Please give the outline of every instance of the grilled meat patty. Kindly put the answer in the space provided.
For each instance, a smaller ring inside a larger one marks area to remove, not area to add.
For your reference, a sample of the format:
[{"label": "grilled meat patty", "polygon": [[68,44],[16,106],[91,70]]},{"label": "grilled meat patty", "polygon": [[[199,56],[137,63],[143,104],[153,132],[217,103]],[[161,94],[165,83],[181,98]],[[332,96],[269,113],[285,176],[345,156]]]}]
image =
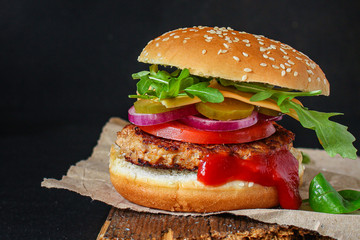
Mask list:
[{"label": "grilled meat patty", "polygon": [[290,150],[294,139],[294,134],[277,124],[274,125],[277,131],[271,136],[267,138],[249,143],[235,144],[197,144],[178,141],[166,139],[154,136],[143,131],[133,124],[129,124],[122,129],[117,135],[116,143],[120,148],[118,154],[123,156],[128,161],[134,164],[144,166],[149,166],[157,168],[180,169],[184,169],[196,171],[201,159],[208,154],[214,153],[225,152],[232,154],[237,155],[241,158],[245,159],[254,154],[262,154],[277,151],[284,148]]}]

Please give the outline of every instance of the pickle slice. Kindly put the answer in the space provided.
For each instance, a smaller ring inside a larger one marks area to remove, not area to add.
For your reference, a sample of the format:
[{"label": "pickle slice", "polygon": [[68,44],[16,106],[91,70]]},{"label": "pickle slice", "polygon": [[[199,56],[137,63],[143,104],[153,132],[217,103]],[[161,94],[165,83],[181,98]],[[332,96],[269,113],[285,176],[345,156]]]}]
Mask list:
[{"label": "pickle slice", "polygon": [[264,115],[273,116],[277,116],[281,115],[281,112],[274,110],[266,108],[260,107],[258,108],[258,112],[264,114]]},{"label": "pickle slice", "polygon": [[137,100],[134,104],[134,106],[136,113],[153,114],[154,114],[171,111],[176,109],[178,108],[167,108],[159,102],[148,99],[139,99],[141,100]]},{"label": "pickle slice", "polygon": [[196,109],[203,115],[210,119],[221,120],[225,121],[228,120],[232,120],[245,118],[252,114],[253,109],[254,111],[254,106],[234,99],[229,98],[225,98],[223,102],[219,103],[208,103],[210,102],[204,103],[197,103],[196,105]]}]

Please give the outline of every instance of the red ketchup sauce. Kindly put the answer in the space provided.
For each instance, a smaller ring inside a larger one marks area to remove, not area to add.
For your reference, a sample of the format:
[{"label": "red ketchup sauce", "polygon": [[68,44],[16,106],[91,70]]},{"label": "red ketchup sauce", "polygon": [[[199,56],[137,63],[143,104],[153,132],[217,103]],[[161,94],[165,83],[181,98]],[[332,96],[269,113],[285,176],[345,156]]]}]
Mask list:
[{"label": "red ketchup sauce", "polygon": [[298,190],[299,184],[299,177],[298,172],[299,164],[296,158],[287,150],[281,150],[274,153],[254,155],[247,159],[242,159],[237,156],[226,153],[222,153],[208,154],[201,160],[198,171],[197,179],[205,185],[216,186],[222,185],[231,181],[238,180],[252,182],[265,186],[273,186],[277,188],[280,206],[285,209],[298,209],[301,204],[301,198]]}]

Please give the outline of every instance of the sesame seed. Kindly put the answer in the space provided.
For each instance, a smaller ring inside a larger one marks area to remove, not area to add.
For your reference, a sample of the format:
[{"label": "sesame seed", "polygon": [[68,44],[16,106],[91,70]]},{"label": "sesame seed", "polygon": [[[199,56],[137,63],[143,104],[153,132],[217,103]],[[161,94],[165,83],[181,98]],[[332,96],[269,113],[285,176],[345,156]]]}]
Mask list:
[{"label": "sesame seed", "polygon": [[245,186],[244,182],[240,182],[238,183],[240,187],[244,187]]},{"label": "sesame seed", "polygon": [[289,63],[293,65],[296,64],[290,60],[288,60],[288,64]]},{"label": "sesame seed", "polygon": [[323,79],[324,84],[328,83],[326,81],[326,79]]},{"label": "sesame seed", "polygon": [[315,74],[311,71],[313,70],[308,70],[306,71],[310,74]]},{"label": "sesame seed", "polygon": [[218,36],[221,38],[223,38],[223,35],[219,34]]},{"label": "sesame seed", "polygon": [[183,38],[187,40],[192,39],[189,37],[185,37],[187,38]]},{"label": "sesame seed", "polygon": [[235,37],[233,41],[236,42],[240,41],[239,40],[239,38]]},{"label": "sesame seed", "polygon": [[183,40],[183,44],[185,44],[187,41],[188,40]]},{"label": "sesame seed", "polygon": [[276,46],[275,45],[271,45],[269,46],[273,49],[276,49]]},{"label": "sesame seed", "polygon": [[206,31],[211,34],[215,34],[217,32],[214,30],[208,30],[210,31]]},{"label": "sesame seed", "polygon": [[311,78],[309,76],[308,81],[311,82]]},{"label": "sesame seed", "polygon": [[297,56],[295,58],[301,61],[303,59]]},{"label": "sesame seed", "polygon": [[317,81],[320,82],[320,77],[319,78],[318,76]]},{"label": "sesame seed", "polygon": [[160,40],[160,37],[159,37],[154,40],[156,41]]},{"label": "sesame seed", "polygon": [[207,42],[211,42],[211,39],[208,38],[204,40]]},{"label": "sesame seed", "polygon": [[264,43],[260,41],[259,42],[260,45],[264,45]]},{"label": "sesame seed", "polygon": [[268,65],[265,63],[260,63],[260,66],[266,67]]},{"label": "sesame seed", "polygon": [[281,76],[285,76],[286,73],[283,69],[281,72]]},{"label": "sesame seed", "polygon": [[285,68],[284,64],[280,64],[280,66],[282,69],[286,69]]},{"label": "sesame seed", "polygon": [[156,43],[155,46],[158,47],[159,47],[159,43]]},{"label": "sesame seed", "polygon": [[287,68],[286,71],[286,72],[290,73],[288,72],[291,72],[292,69],[291,68]]},{"label": "sesame seed", "polygon": [[227,27],[227,30],[232,30],[232,31],[234,30],[230,27]]},{"label": "sesame seed", "polygon": [[269,57],[269,60],[274,61],[276,60],[272,57]]},{"label": "sesame seed", "polygon": [[222,53],[224,53],[228,52],[228,50],[222,50]]},{"label": "sesame seed", "polygon": [[168,36],[172,36],[176,34],[177,33],[172,33]]},{"label": "sesame seed", "polygon": [[286,56],[288,54],[284,49],[280,48],[279,48]]},{"label": "sesame seed", "polygon": [[260,51],[263,52],[265,52],[267,49],[268,48],[260,47]]},{"label": "sesame seed", "polygon": [[289,56],[284,55],[283,58],[285,59],[289,59]]},{"label": "sesame seed", "polygon": [[206,54],[207,51],[205,49],[203,50],[202,51],[203,56],[205,54]]},{"label": "sesame seed", "polygon": [[294,75],[295,77],[298,76],[298,72],[296,71],[294,71]]},{"label": "sesame seed", "polygon": [[241,60],[236,56],[233,56],[233,59],[238,62]]},{"label": "sesame seed", "polygon": [[147,52],[146,51],[145,56],[148,56],[149,53]]},{"label": "sesame seed", "polygon": [[250,40],[246,39],[241,40],[246,43],[249,43],[249,41]]},{"label": "sesame seed", "polygon": [[242,69],[246,72],[252,72],[252,69],[248,68],[247,68]]},{"label": "sesame seed", "polygon": [[188,31],[185,30],[183,31],[182,32],[182,33],[186,33]]},{"label": "sesame seed", "polygon": [[310,63],[311,68],[314,69],[316,68],[316,64],[314,63]]},{"label": "sesame seed", "polygon": [[230,41],[230,37],[226,36],[225,39],[226,41]]},{"label": "sesame seed", "polygon": [[289,67],[292,66],[288,63],[284,63],[284,64]]},{"label": "sesame seed", "polygon": [[231,32],[231,34],[236,35],[236,33],[235,32]]},{"label": "sesame seed", "polygon": [[246,57],[250,56],[246,53],[244,52],[243,52],[241,53]]},{"label": "sesame seed", "polygon": [[220,49],[217,54],[219,55],[220,54],[222,50]]},{"label": "sesame seed", "polygon": [[248,187],[253,187],[254,183],[253,182],[249,182],[248,185]]},{"label": "sesame seed", "polygon": [[225,43],[223,43],[223,44],[225,48],[229,48],[229,46]]},{"label": "sesame seed", "polygon": [[245,45],[248,47],[252,46],[248,43]]},{"label": "sesame seed", "polygon": [[165,37],[167,38],[163,38],[162,41],[166,41],[169,40],[169,37]]},{"label": "sesame seed", "polygon": [[273,68],[278,69],[279,69],[279,66],[275,65],[272,65]]},{"label": "sesame seed", "polygon": [[175,39],[179,38],[179,36],[177,35],[175,35],[174,38]]},{"label": "sesame seed", "polygon": [[264,58],[268,58],[268,55],[264,54],[263,55]]},{"label": "sesame seed", "polygon": [[247,79],[247,75],[243,75],[242,77],[242,81],[248,80]]}]

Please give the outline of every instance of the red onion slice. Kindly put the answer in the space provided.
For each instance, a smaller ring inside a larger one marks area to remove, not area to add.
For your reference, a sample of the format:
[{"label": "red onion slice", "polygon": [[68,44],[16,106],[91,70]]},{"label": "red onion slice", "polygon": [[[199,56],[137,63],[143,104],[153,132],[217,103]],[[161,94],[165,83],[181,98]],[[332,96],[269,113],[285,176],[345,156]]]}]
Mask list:
[{"label": "red onion slice", "polygon": [[263,114],[259,113],[258,116],[260,120],[265,121],[278,121],[282,120],[283,115],[273,116]]},{"label": "red onion slice", "polygon": [[136,125],[141,126],[147,126],[154,125],[171,121],[180,119],[189,115],[193,115],[198,113],[194,105],[188,105],[188,106],[171,111],[167,112],[160,113],[154,114],[146,114],[136,113],[133,105],[128,111],[128,118],[130,122]]},{"label": "red onion slice", "polygon": [[240,129],[249,127],[257,123],[258,121],[258,113],[254,110],[251,115],[246,118],[238,120],[223,121],[215,120],[208,119],[195,116],[188,116],[181,119],[181,121],[190,126],[201,130],[210,131],[232,131]]}]

